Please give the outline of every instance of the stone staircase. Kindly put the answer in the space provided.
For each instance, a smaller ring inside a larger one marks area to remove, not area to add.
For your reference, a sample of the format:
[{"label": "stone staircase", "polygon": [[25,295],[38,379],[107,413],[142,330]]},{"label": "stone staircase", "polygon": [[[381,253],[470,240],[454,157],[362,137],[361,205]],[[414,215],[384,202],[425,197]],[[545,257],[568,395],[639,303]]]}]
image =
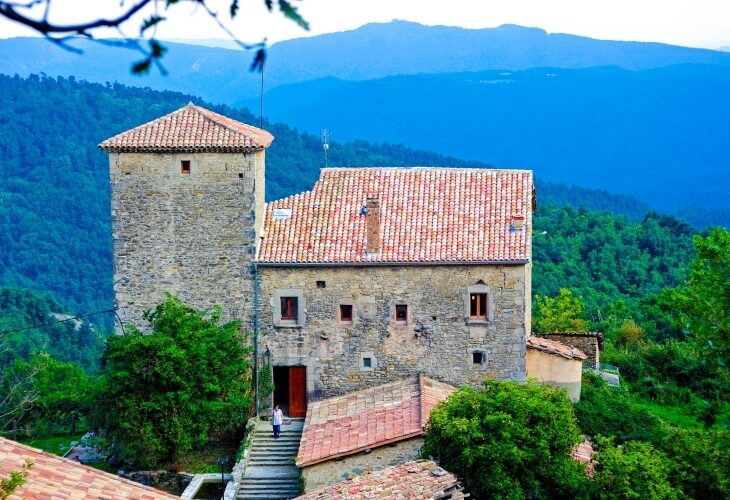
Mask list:
[{"label": "stone staircase", "polygon": [[290,499],[299,496],[299,469],[295,466],[294,459],[297,454],[303,427],[303,419],[292,419],[289,423],[281,426],[281,435],[278,439],[274,439],[270,422],[260,420],[256,425],[252,439],[250,453],[247,466],[237,496],[237,500],[260,499]]}]

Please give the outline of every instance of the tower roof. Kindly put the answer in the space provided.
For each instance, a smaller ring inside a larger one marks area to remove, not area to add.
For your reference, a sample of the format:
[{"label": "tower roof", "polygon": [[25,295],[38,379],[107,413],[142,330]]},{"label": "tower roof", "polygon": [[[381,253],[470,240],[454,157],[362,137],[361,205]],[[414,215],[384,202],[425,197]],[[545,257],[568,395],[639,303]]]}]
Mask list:
[{"label": "tower roof", "polygon": [[267,148],[275,138],[269,132],[237,121],[191,103],[186,106],[166,115],[116,135],[98,145],[103,150],[111,152],[250,152]]}]

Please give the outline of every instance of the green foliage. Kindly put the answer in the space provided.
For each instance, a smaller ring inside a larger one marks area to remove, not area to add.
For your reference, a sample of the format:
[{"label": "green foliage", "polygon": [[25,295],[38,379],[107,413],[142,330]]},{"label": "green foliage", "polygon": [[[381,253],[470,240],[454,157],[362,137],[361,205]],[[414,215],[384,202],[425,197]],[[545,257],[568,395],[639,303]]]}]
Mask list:
[{"label": "green foliage", "polygon": [[205,444],[211,439],[231,434],[245,422],[251,409],[249,359],[251,352],[239,330],[238,322],[220,324],[220,307],[199,311],[184,305],[179,299],[168,295],[167,300],[145,315],[152,327],[151,334],[145,335],[131,325],[127,335],[109,339],[102,361],[104,378],[95,403],[94,421],[108,439],[119,446],[119,455],[142,467],[149,467],[164,461],[174,462],[178,455]]},{"label": "green foliage", "polygon": [[666,436],[659,446],[672,463],[670,478],[671,482],[679,488],[690,498],[730,498],[730,430],[676,429]]},{"label": "green foliage", "polygon": [[274,391],[275,388],[273,378],[273,368],[269,362],[265,362],[259,370],[259,377],[258,381],[259,387],[259,400],[261,407],[260,411],[265,412],[269,407],[269,398]]},{"label": "green foliage", "polygon": [[581,298],[573,296],[572,291],[561,287],[557,296],[553,298],[545,296],[536,296],[537,309],[533,322],[533,329],[537,332],[547,333],[552,332],[586,331],[587,327],[587,323],[584,318],[585,314],[585,307]]},{"label": "green foliage", "polygon": [[34,465],[31,460],[26,460],[23,465],[21,471],[12,471],[7,478],[0,479],[0,499],[4,500],[12,495],[18,487],[26,483],[26,477],[30,468]]},{"label": "green foliage", "polygon": [[644,329],[647,338],[678,334],[670,325],[666,313],[657,302],[656,295],[665,288],[677,286],[686,278],[688,266],[695,254],[691,239],[694,232],[691,227],[671,217],[649,214],[641,222],[632,222],[624,217],[566,207],[557,208],[540,206],[533,220],[535,233],[546,229],[548,233],[533,239],[533,290],[536,295],[555,297],[564,287],[583,300],[587,319],[593,328],[606,333],[608,337],[627,320],[633,320]]},{"label": "green foliage", "polygon": [[678,319],[681,325],[699,340],[703,353],[710,362],[722,371],[730,370],[730,230],[717,227],[705,237],[697,236],[693,240],[698,254],[692,265],[688,284],[669,293],[669,299],[678,313]]},{"label": "green foliage", "polygon": [[611,436],[619,443],[623,443],[629,440],[641,439],[654,441],[663,436],[665,431],[660,420],[650,412],[637,405],[631,396],[624,388],[608,386],[601,378],[587,371],[583,376],[580,401],[574,405],[575,413],[582,431],[591,436],[602,435]]},{"label": "green foliage", "polygon": [[679,341],[670,339],[662,343],[640,342],[622,349],[615,349],[611,344],[607,344],[603,357],[604,361],[616,365],[620,368],[623,384],[638,396],[659,404],[679,407],[711,425],[723,414],[727,416],[730,412],[730,375],[726,372],[715,373],[705,361],[700,349],[695,341]]},{"label": "green foliage", "polygon": [[[69,431],[75,435],[80,424],[84,424],[93,404],[92,399],[95,379],[86,374],[81,367],[73,363],[65,363],[57,361],[46,354],[36,354],[28,361],[18,360],[6,369],[3,378],[4,382],[16,379],[25,380],[22,397],[30,397],[28,403],[20,410],[3,416],[0,424],[4,429],[8,429],[13,418],[24,429],[35,435],[47,436],[56,431]],[[14,398],[9,392],[13,385],[4,383],[0,387],[0,398]]]},{"label": "green foliage", "polygon": [[16,288],[0,288],[0,331],[8,331],[3,336],[4,349],[0,353],[0,370],[17,359],[29,359],[34,352],[43,351],[60,361],[71,361],[80,365],[90,372],[97,372],[106,334],[87,321],[70,321],[19,331],[12,330],[53,322],[64,317],[58,315],[66,310],[48,293],[43,294]]},{"label": "green foliage", "polygon": [[594,486],[596,490],[596,497],[604,499],[641,499],[645,498],[656,499],[665,499],[680,498],[682,492],[672,486],[669,478],[672,465],[671,461],[660,451],[656,450],[651,444],[638,441],[630,441],[619,447],[613,446],[612,440],[604,438],[596,438],[597,452],[594,457],[595,461]]},{"label": "green foliage", "polygon": [[424,457],[433,456],[443,467],[464,479],[465,487],[475,498],[529,498],[562,497],[579,494],[586,482],[585,468],[571,457],[572,450],[581,439],[571,405],[565,393],[552,387],[530,382],[523,384],[507,381],[500,382],[487,380],[480,392],[470,388],[460,389],[432,411],[426,431],[425,442],[421,452]]}]

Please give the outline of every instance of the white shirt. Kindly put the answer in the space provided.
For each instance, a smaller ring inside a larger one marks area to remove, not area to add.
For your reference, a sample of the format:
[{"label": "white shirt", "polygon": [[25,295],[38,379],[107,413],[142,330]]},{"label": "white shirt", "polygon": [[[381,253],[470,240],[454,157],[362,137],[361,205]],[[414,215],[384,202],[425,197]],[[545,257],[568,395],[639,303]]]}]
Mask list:
[{"label": "white shirt", "polygon": [[283,413],[281,409],[276,409],[273,411],[272,424],[273,425],[281,425],[282,423]]}]

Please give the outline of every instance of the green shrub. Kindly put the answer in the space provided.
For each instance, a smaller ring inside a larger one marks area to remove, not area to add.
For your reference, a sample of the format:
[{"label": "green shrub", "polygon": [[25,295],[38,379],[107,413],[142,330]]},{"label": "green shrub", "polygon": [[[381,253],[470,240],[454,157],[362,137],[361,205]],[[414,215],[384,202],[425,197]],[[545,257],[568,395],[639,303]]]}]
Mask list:
[{"label": "green shrub", "polygon": [[624,388],[608,386],[600,377],[587,371],[583,376],[581,395],[581,400],[574,405],[575,413],[582,431],[591,436],[602,435],[614,437],[618,444],[634,439],[638,439],[654,441],[664,436],[665,430],[659,418],[647,410],[639,407]]},{"label": "green shrub", "polygon": [[603,499],[613,499],[617,498],[632,499],[669,499],[682,497],[681,491],[673,486],[670,481],[670,473],[672,469],[672,463],[662,452],[657,450],[649,443],[637,441],[630,441],[621,446],[615,447],[611,438],[596,438],[596,445],[594,481],[595,497]]},{"label": "green shrub", "polygon": [[682,429],[675,429],[658,445],[672,462],[672,468],[670,478],[673,484],[681,489],[688,496],[692,498],[730,498],[730,431],[724,430]]},{"label": "green shrub", "polygon": [[475,498],[535,498],[581,496],[587,482],[585,467],[572,458],[571,452],[581,438],[571,405],[565,393],[552,387],[530,382],[523,384],[507,381],[486,381],[481,391],[463,387],[432,411],[426,432],[422,455],[435,457],[443,467],[463,478],[466,490]]}]

